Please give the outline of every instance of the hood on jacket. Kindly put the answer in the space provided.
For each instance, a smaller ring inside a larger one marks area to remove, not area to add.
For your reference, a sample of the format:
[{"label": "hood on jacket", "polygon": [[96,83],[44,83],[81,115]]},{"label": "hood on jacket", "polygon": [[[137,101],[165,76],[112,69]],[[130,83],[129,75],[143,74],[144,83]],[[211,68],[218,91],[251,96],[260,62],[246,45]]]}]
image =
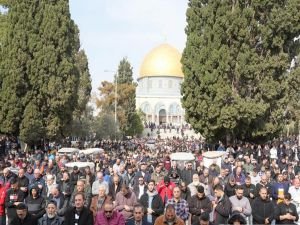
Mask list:
[{"label": "hood on jacket", "polygon": [[40,191],[39,187],[36,185],[31,185],[29,188],[29,193],[32,198],[32,191],[34,188],[37,192],[37,197],[39,197],[39,193]]}]

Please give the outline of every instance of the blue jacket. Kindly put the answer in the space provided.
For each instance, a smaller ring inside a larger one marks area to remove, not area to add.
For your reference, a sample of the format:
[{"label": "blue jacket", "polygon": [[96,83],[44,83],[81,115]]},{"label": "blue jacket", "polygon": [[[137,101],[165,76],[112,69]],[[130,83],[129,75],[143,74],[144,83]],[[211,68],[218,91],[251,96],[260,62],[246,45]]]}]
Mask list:
[{"label": "blue jacket", "polygon": [[284,188],[284,194],[288,193],[289,187],[289,185],[288,184],[283,182],[281,183],[277,183],[279,182],[275,183],[274,184],[272,187],[272,199],[274,200],[278,200],[278,189],[282,188],[283,190]]}]

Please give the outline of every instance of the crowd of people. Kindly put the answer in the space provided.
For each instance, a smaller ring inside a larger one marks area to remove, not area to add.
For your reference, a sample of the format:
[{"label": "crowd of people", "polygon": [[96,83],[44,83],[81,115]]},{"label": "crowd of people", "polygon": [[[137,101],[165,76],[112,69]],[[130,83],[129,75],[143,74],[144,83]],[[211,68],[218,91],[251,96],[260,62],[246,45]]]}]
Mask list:
[{"label": "crowd of people", "polygon": [[[155,145],[150,148],[147,144],[147,139],[135,139],[123,142],[105,141],[96,142],[95,146],[104,149],[103,153],[88,156],[83,154],[60,155],[54,148],[39,149],[29,152],[21,151],[18,144],[1,145],[0,150],[3,154],[0,164],[1,168],[0,187],[0,225],[62,225],[106,225],[123,224],[130,225],[191,224],[195,225],[224,224],[296,224],[298,220],[298,213],[300,202],[300,166],[298,154],[298,146],[295,141],[283,142],[276,142],[264,145],[242,144],[234,146],[221,144],[210,150],[225,151],[221,165],[214,162],[208,167],[204,166],[203,152],[208,150],[207,145],[201,140],[174,139],[155,140]],[[195,156],[195,160],[186,162],[183,167],[170,159],[170,153],[181,151],[182,145]],[[92,166],[80,167],[79,162],[92,162]],[[67,166],[69,162],[78,162],[71,168]]]}]

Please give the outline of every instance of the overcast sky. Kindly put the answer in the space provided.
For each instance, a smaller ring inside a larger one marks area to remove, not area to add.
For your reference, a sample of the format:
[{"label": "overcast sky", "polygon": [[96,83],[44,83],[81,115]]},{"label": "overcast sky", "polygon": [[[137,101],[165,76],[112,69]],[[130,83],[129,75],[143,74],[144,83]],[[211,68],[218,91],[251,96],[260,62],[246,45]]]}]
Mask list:
[{"label": "overcast sky", "polygon": [[[103,80],[111,81],[120,61],[123,57],[127,57],[133,67],[134,79],[138,77],[139,70],[144,57],[151,49],[161,44],[166,42],[177,48],[181,52],[185,46],[186,36],[184,31],[186,24],[186,19],[185,15],[187,7],[188,0],[89,0],[70,0],[70,7],[71,15],[80,29],[80,36],[82,48],[84,48],[88,57],[90,71],[92,78],[93,91],[96,91],[96,89]],[[107,70],[112,72],[103,72]]]}]

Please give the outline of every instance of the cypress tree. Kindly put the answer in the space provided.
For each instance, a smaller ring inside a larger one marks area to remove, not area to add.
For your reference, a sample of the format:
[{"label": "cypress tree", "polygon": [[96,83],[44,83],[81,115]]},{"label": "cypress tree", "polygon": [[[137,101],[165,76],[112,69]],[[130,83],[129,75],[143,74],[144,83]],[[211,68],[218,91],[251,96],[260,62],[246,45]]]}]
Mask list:
[{"label": "cypress tree", "polygon": [[[79,81],[79,72],[76,66],[75,56],[79,49],[79,40],[78,29],[70,15],[68,0],[40,0],[39,3],[39,11],[35,18],[36,25],[38,28],[38,35],[36,41],[31,44],[33,56],[31,63],[29,80],[30,86],[30,90],[27,95],[30,96],[26,105],[27,108],[36,104],[36,113],[40,112],[42,116],[42,121],[46,136],[51,139],[63,137],[72,120],[73,111],[77,106],[78,97],[77,93]],[[26,118],[31,116],[26,113],[26,107],[25,109],[21,126],[24,129],[30,130],[31,125],[26,122]],[[33,101],[33,104],[28,103]]]},{"label": "cypress tree", "polygon": [[19,0],[10,2],[10,8],[6,20],[6,32],[1,44],[0,65],[0,113],[0,131],[4,133],[9,133],[15,135],[19,135],[19,126],[21,122],[25,105],[24,103],[29,86],[29,74],[30,62],[33,56],[29,48],[29,43],[36,32],[33,23],[33,18],[37,12],[37,5],[32,1],[23,1]]},{"label": "cypress tree", "polygon": [[74,110],[75,115],[74,116],[78,118],[79,117],[85,112],[88,101],[89,101],[92,88],[91,81],[91,76],[90,74],[88,64],[88,60],[85,52],[82,48],[76,55],[76,65],[79,72],[80,80],[79,78],[78,97],[78,102],[75,112]]},{"label": "cypress tree", "polygon": [[78,95],[78,99],[77,106],[73,113],[73,119],[71,125],[67,134],[68,136],[85,137],[89,135],[91,130],[90,127],[92,123],[93,119],[93,115],[92,108],[87,105],[90,98],[91,88],[92,90],[91,82],[91,78],[88,65],[88,60],[84,50],[82,48],[76,55],[76,66],[79,72],[80,80],[79,78]]},{"label": "cypress tree", "polygon": [[293,40],[299,34],[299,19],[300,15],[296,9],[299,5],[299,0],[271,1],[251,1],[225,0],[203,1],[190,0],[187,12],[187,40],[182,59],[183,69],[185,76],[182,86],[183,102],[187,120],[192,126],[209,140],[233,140],[263,141],[278,136],[283,127],[284,114],[287,104],[286,99],[287,91],[286,81],[287,73],[291,60],[299,53],[299,43]]},{"label": "cypress tree", "polygon": [[6,25],[7,15],[6,11],[8,6],[6,2],[7,1],[0,0],[0,49],[1,47],[6,30],[7,24]]},{"label": "cypress tree", "polygon": [[37,0],[29,1],[15,0],[9,6],[7,36],[4,41],[1,68],[4,71],[1,73],[2,83],[0,93],[1,108],[0,119],[1,131],[18,135],[20,134],[22,140],[26,142],[33,142],[38,138],[46,137],[51,139],[55,139],[63,136],[72,119],[73,111],[77,107],[78,97],[79,72],[76,63],[75,56],[78,52],[79,48],[79,40],[78,29],[70,16],[68,0]]},{"label": "cypress tree", "polygon": [[133,69],[130,63],[127,58],[123,58],[120,62],[118,67],[117,82],[119,84],[132,84],[133,82],[133,73],[132,69]]},{"label": "cypress tree", "polygon": [[123,134],[133,136],[136,132],[140,132],[140,129],[137,128],[141,122],[140,118],[136,111],[136,85],[133,81],[133,73],[131,65],[127,59],[128,58],[123,58],[120,62],[118,68],[118,73],[116,78],[118,85],[118,94],[119,96],[118,101],[118,105],[121,110],[118,117],[120,124],[120,128]]}]

